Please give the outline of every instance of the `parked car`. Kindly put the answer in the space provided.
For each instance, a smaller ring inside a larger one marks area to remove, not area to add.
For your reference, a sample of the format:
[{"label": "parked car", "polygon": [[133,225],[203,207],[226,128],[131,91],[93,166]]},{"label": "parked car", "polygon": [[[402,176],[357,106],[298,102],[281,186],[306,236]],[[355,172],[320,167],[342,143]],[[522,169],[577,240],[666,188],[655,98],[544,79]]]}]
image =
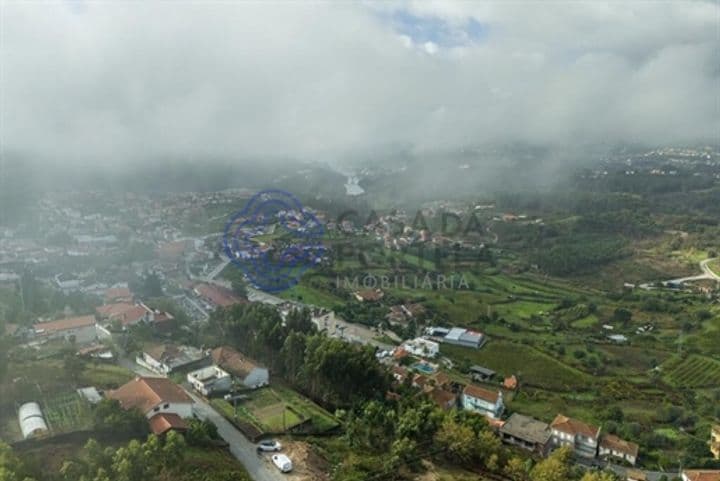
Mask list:
[{"label": "parked car", "polygon": [[288,473],[292,471],[293,467],[292,461],[284,454],[277,454],[272,456],[272,460],[275,465],[280,471],[284,473]]},{"label": "parked car", "polygon": [[276,452],[282,450],[282,445],[278,441],[272,440],[263,440],[258,445],[258,450],[266,452]]}]

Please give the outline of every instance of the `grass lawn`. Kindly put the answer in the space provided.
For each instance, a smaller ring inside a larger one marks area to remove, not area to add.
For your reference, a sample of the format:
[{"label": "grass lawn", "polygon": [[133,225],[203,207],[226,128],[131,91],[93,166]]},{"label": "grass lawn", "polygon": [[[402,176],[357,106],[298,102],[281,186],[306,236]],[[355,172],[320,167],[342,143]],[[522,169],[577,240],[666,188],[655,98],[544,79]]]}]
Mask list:
[{"label": "grass lawn", "polygon": [[101,389],[114,388],[121,386],[131,380],[134,376],[132,372],[120,366],[107,364],[96,364],[88,363],[79,378],[79,383],[84,385],[97,387]]},{"label": "grass lawn", "polygon": [[212,401],[213,406],[220,411],[227,417],[252,424],[259,430],[266,433],[279,433],[284,432],[308,419],[312,422],[318,432],[324,432],[334,428],[338,425],[337,420],[323,409],[289,388],[276,386],[258,389],[250,394],[250,399],[238,402],[236,411],[232,404],[224,400],[216,399]]}]

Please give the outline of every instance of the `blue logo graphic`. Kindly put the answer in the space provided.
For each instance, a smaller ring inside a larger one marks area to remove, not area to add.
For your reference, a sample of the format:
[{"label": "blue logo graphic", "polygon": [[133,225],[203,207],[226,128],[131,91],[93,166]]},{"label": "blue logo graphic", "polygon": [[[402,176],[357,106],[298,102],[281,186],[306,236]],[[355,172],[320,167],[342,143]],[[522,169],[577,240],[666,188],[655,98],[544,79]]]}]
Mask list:
[{"label": "blue logo graphic", "polygon": [[275,292],[287,289],[297,284],[301,276],[310,268],[320,263],[326,250],[322,243],[325,230],[314,214],[305,209],[296,197],[289,193],[281,190],[264,190],[254,195],[242,210],[231,217],[224,230],[223,245],[225,253],[235,265],[241,268],[251,284],[264,291]]}]

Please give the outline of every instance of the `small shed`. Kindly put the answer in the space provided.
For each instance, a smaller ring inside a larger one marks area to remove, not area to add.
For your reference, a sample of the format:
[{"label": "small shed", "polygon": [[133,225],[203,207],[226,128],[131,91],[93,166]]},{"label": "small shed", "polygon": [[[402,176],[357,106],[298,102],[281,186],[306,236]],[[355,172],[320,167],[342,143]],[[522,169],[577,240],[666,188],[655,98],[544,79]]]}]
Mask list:
[{"label": "small shed", "polygon": [[492,379],[496,374],[496,372],[490,369],[478,365],[474,365],[470,367],[470,371],[472,379],[476,381],[488,381]]}]

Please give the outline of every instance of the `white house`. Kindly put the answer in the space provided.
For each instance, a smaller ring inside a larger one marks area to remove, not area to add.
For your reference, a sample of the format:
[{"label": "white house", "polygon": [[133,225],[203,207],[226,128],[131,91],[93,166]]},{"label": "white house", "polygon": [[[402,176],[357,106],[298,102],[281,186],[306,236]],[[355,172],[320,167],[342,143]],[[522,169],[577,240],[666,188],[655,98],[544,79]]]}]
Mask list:
[{"label": "white house", "polygon": [[181,346],[169,344],[154,346],[145,350],[136,360],[138,364],[162,375],[167,375],[179,369],[188,369],[193,367],[197,367],[203,364],[207,365],[207,355],[202,350],[189,346]]},{"label": "white house", "polygon": [[215,349],[211,352],[211,356],[215,365],[219,367],[224,371],[231,374],[239,383],[248,388],[258,388],[269,384],[269,370],[248,357],[229,347],[223,346]]},{"label": "white house", "polygon": [[59,320],[34,324],[34,332],[37,337],[43,337],[49,340],[59,339],[72,340],[78,344],[86,344],[94,342],[98,339],[98,333],[96,327],[96,321],[94,316],[90,315],[63,319]]},{"label": "white house", "polygon": [[504,405],[503,396],[501,391],[491,391],[472,384],[466,386],[463,391],[462,398],[462,404],[464,409],[477,412],[493,419],[499,419],[504,410]]},{"label": "white house", "polygon": [[221,393],[229,391],[232,387],[232,376],[227,372],[216,366],[210,366],[187,374],[187,379],[194,389],[205,396],[209,396],[216,393]]},{"label": "white house", "polygon": [[432,358],[435,357],[439,354],[439,343],[420,337],[415,339],[407,341],[402,346],[406,351],[415,356]]},{"label": "white house", "polygon": [[183,430],[188,429],[184,419],[193,417],[193,400],[183,389],[173,382],[166,378],[158,378],[138,377],[114,391],[109,392],[107,397],[118,401],[125,410],[136,409],[143,413],[148,420],[153,433],[159,435],[171,430]]},{"label": "white house", "polygon": [[600,429],[594,426],[589,425],[581,421],[558,414],[555,419],[550,425],[552,433],[552,440],[555,447],[570,446],[577,455],[588,458],[595,458],[598,452]]},{"label": "white house", "polygon": [[603,458],[614,458],[617,460],[625,461],[634,466],[636,463],[639,451],[639,446],[634,443],[626,441],[616,436],[608,434],[606,434],[601,437],[599,448],[599,456]]}]

